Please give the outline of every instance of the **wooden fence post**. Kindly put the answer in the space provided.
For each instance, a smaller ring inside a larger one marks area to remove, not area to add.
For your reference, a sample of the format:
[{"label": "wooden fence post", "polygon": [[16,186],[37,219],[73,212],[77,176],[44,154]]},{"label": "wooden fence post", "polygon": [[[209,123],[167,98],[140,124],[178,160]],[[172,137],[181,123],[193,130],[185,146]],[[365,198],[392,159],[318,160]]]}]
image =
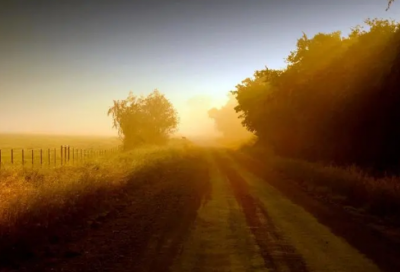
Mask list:
[{"label": "wooden fence post", "polygon": [[31,153],[31,159],[32,161],[31,162],[33,168],[34,162],[34,151],[32,148]]},{"label": "wooden fence post", "polygon": [[14,160],[13,157],[14,157],[13,154],[14,156],[13,149],[11,149],[11,150],[11,163],[12,165]]},{"label": "wooden fence post", "polygon": [[61,165],[63,165],[63,146],[61,146]]},{"label": "wooden fence post", "polygon": [[40,162],[42,168],[43,160],[43,153],[41,148],[40,151]]},{"label": "wooden fence post", "polygon": [[67,164],[67,146],[64,146],[64,164]]}]

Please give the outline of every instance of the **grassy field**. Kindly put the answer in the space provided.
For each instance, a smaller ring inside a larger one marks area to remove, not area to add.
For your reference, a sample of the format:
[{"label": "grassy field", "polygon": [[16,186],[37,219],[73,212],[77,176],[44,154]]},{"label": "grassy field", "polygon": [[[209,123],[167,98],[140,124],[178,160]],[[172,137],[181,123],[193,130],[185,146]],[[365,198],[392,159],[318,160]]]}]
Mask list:
[{"label": "grassy field", "polygon": [[76,148],[85,149],[108,149],[113,148],[121,144],[120,138],[116,137],[88,136],[68,136],[56,135],[22,134],[0,134],[0,149],[37,149],[58,148],[62,145],[68,145]]},{"label": "grassy field", "polygon": [[277,172],[279,172],[285,181],[296,182],[300,187],[321,200],[341,205],[352,211],[377,216],[380,218],[384,218],[397,225],[400,224],[400,177],[394,177],[375,178],[368,175],[360,169],[354,167],[342,168],[329,165],[325,165],[298,160],[277,157],[268,152],[264,153],[260,150],[248,149],[243,152],[250,154],[265,165]]},{"label": "grassy field", "polygon": [[[51,236],[53,232],[60,231],[63,227],[83,223],[92,223],[97,216],[105,216],[119,203],[132,187],[144,181],[162,177],[156,175],[177,162],[187,157],[189,153],[183,146],[176,142],[166,147],[150,147],[142,148],[126,153],[116,153],[74,165],[69,165],[58,168],[25,168],[15,167],[3,168],[0,172],[0,257],[0,263],[5,262],[12,257],[26,255],[27,248],[36,245]],[[19,142],[21,147],[27,138],[20,137],[20,141],[14,140],[14,144]],[[75,142],[80,142],[83,146],[86,141],[81,138],[74,138]],[[64,138],[50,140],[56,145]],[[38,137],[36,146],[40,145],[42,138]],[[98,145],[106,139],[98,139]],[[89,138],[86,143],[90,143]]]},{"label": "grassy field", "polygon": [[84,136],[71,136],[49,135],[21,134],[0,134],[1,163],[3,167],[8,166],[12,163],[15,165],[22,165],[22,160],[24,160],[24,164],[28,166],[38,166],[42,165],[47,166],[61,165],[61,146],[70,146],[70,159],[78,161],[85,157],[85,152],[89,157],[89,151],[92,157],[100,155],[100,151],[108,150],[109,151],[114,150],[121,145],[121,141],[118,137]]}]

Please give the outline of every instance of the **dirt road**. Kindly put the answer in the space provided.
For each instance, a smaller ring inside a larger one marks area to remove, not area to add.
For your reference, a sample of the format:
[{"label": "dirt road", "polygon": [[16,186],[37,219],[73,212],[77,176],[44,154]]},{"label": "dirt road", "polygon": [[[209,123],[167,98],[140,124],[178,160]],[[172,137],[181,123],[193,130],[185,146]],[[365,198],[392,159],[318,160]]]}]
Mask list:
[{"label": "dirt road", "polygon": [[[315,216],[300,204],[292,201],[282,192],[263,178],[254,174],[241,162],[221,150],[204,149],[204,159],[193,161],[170,170],[163,179],[139,185],[118,213],[99,226],[88,231],[77,231],[74,239],[62,245],[63,253],[55,256],[34,260],[23,268],[14,271],[198,271],[310,271],[399,271],[399,263],[393,258],[383,265],[379,256],[371,251],[365,256],[342,236],[335,234],[329,226],[320,222]],[[391,257],[393,253],[388,247],[387,255]],[[365,237],[366,241],[371,237]]]}]

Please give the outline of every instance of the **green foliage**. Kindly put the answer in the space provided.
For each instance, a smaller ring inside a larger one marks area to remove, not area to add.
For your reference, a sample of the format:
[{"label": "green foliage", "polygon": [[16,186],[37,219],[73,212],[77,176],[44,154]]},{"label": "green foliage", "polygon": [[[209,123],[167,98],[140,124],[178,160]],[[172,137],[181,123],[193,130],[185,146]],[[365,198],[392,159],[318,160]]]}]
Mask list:
[{"label": "green foliage", "polygon": [[400,111],[397,106],[400,102],[400,85],[398,71],[400,64],[400,39],[399,24],[390,20],[367,19],[364,26],[355,26],[346,38],[340,32],[320,33],[311,38],[304,33],[298,40],[296,49],[289,54],[286,60],[288,66],[283,70],[275,70],[267,69],[255,72],[254,77],[242,81],[233,92],[238,102],[236,109],[240,114],[244,126],[258,136],[259,142],[272,147],[275,153],[282,156],[318,161],[334,162],[338,164],[354,164],[381,170],[387,170],[395,165],[400,158],[400,144],[394,141],[400,137],[400,131],[396,125],[400,120]]},{"label": "green foliage", "polygon": [[120,136],[123,137],[124,149],[131,149],[141,144],[162,144],[166,142],[170,134],[174,132],[178,124],[178,117],[177,112],[169,100],[157,90],[155,90],[146,97],[140,96],[134,96],[131,91],[125,100],[117,101],[114,100],[114,105],[108,110],[108,115],[112,115],[113,119],[113,127],[117,129]]}]

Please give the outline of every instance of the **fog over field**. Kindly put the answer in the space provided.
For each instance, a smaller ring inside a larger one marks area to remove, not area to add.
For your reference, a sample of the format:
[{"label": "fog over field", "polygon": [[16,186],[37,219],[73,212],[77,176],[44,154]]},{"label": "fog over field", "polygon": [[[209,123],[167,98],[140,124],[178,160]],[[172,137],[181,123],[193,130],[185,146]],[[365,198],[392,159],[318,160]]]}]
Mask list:
[{"label": "fog over field", "polygon": [[400,2],[391,0],[224,0],[156,1],[89,0],[85,1],[12,0],[0,2],[0,271],[177,272],[327,272],[399,272],[400,266]]}]

